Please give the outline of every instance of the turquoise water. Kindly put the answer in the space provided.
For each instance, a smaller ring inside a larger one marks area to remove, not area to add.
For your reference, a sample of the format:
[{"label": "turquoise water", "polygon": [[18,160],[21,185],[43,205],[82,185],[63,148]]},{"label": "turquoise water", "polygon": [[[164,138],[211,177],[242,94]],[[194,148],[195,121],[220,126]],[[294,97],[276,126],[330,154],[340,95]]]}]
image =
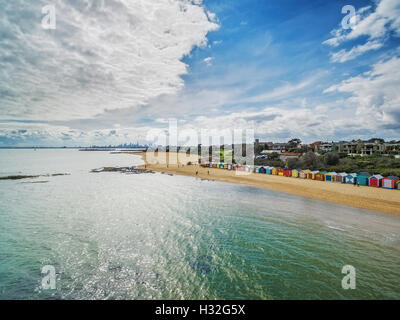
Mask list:
[{"label": "turquoise water", "polygon": [[[127,175],[119,173],[88,173],[91,169],[107,166],[135,165],[141,163],[139,156],[115,155],[103,152],[80,152],[76,150],[0,150],[0,175],[71,173],[67,176],[43,177],[32,180],[0,181],[0,299],[400,299],[400,217],[354,208],[257,188],[202,180],[189,177],[154,174]],[[41,268],[46,265],[53,265],[57,271],[56,290],[43,290]],[[348,264],[356,267],[356,290],[343,290],[341,284],[343,266]]]}]

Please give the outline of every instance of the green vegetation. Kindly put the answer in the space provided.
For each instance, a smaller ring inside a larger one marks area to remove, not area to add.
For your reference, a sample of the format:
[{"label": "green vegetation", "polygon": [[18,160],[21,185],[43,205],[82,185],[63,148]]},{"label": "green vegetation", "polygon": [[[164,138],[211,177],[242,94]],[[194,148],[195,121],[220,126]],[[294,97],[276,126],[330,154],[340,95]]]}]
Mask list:
[{"label": "green vegetation", "polygon": [[340,159],[338,164],[330,167],[329,168],[330,171],[341,172],[353,172],[357,173],[362,172],[368,172],[372,174],[380,174],[383,176],[388,176],[392,175],[396,176],[400,176],[400,159],[396,159],[392,156],[370,155],[372,156],[360,156],[348,157]]},{"label": "green vegetation", "polygon": [[286,166],[285,162],[282,161],[278,159],[255,159],[254,164],[257,166],[265,166],[280,167],[284,167]]}]

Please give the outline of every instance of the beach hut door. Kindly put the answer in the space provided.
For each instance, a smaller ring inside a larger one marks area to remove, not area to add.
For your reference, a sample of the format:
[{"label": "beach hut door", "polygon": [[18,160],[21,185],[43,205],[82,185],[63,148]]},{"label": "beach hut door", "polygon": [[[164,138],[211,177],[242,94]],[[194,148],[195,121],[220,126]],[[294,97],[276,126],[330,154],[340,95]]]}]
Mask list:
[{"label": "beach hut door", "polygon": [[390,179],[385,179],[384,182],[384,187],[387,188],[392,188],[392,184]]}]

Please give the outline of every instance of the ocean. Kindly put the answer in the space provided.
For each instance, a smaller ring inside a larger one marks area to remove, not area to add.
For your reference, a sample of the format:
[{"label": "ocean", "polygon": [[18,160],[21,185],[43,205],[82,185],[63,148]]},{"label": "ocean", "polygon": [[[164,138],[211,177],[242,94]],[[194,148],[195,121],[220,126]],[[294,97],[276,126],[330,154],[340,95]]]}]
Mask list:
[{"label": "ocean", "polygon": [[[0,176],[70,173],[62,176],[42,176],[35,179],[13,180],[0,180],[0,299],[400,299],[400,217],[252,187],[159,173],[125,174],[118,172],[90,173],[91,169],[109,166],[131,166],[143,163],[139,156],[101,152],[81,152],[77,150],[0,150]],[[347,265],[354,266],[356,288],[345,290],[342,286],[342,268]],[[44,288],[42,284],[44,266],[52,266],[55,271],[55,289]]]}]

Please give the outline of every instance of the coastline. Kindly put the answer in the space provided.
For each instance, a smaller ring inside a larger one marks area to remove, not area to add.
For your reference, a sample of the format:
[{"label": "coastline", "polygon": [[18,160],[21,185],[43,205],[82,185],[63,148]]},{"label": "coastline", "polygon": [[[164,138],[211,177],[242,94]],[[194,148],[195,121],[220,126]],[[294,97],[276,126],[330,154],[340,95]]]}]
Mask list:
[{"label": "coastline", "polygon": [[397,190],[390,190],[363,186],[357,187],[351,185],[295,178],[253,173],[248,175],[236,175],[234,171],[212,168],[204,168],[197,164],[189,165],[181,165],[190,161],[197,162],[197,157],[178,154],[180,164],[172,164],[169,160],[169,155],[178,156],[174,153],[169,154],[163,153],[159,153],[156,157],[149,153],[128,153],[130,154],[139,155],[145,163],[141,168],[161,172],[182,175],[211,180],[259,187],[277,191],[284,192],[310,198],[326,201],[369,210],[400,215],[400,192]]}]

